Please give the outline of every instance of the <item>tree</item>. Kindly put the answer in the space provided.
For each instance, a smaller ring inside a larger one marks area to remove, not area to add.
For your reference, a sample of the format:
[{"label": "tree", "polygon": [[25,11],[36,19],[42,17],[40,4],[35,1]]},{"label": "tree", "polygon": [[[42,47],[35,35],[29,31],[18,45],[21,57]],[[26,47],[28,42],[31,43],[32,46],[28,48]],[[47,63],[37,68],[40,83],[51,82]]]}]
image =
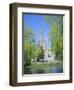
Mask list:
[{"label": "tree", "polygon": [[37,47],[35,51],[35,56],[37,59],[38,62],[39,60],[44,58],[44,51],[42,47]]},{"label": "tree", "polygon": [[25,65],[31,65],[31,59],[35,57],[34,53],[35,47],[35,42],[33,30],[32,30],[29,28],[25,30],[24,35],[24,58],[25,62],[24,60]]},{"label": "tree", "polygon": [[51,41],[51,48],[55,55],[55,59],[58,60],[62,60],[63,58],[63,16],[57,15],[59,16],[55,15],[57,16],[49,15],[51,16],[46,16],[44,17],[47,22],[49,23],[50,29],[49,34],[49,38]]}]

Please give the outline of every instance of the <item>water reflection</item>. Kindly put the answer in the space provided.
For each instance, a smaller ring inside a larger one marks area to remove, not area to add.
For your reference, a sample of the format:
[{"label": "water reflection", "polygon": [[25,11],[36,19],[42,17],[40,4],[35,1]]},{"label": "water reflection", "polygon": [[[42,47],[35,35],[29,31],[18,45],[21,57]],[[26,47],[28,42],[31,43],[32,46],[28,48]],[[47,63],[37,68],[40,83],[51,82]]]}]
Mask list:
[{"label": "water reflection", "polygon": [[36,73],[40,74],[38,73],[42,74],[40,73],[45,73],[45,70],[41,69],[33,69],[30,71],[34,74],[38,74]]},{"label": "water reflection", "polygon": [[52,73],[63,73],[63,69],[61,67],[57,68],[59,67],[52,67],[51,72]]},{"label": "water reflection", "polygon": [[49,73],[63,73],[63,68],[62,67],[52,66],[54,67],[49,67],[49,69],[48,70],[44,69],[36,69],[28,67],[24,67],[24,74],[36,74]]},{"label": "water reflection", "polygon": [[31,69],[30,67],[24,67],[24,74],[32,74]]}]

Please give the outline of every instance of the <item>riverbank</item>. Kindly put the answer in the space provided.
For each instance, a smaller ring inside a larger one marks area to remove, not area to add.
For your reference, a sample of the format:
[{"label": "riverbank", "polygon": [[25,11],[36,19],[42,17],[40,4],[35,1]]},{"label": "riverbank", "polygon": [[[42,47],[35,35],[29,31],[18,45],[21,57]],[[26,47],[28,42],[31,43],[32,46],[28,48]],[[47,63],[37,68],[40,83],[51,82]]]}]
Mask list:
[{"label": "riverbank", "polygon": [[[26,67],[25,71],[27,69],[27,70],[27,74],[29,70],[30,74],[43,73],[62,73],[63,71],[63,63],[61,62],[54,62],[56,63],[52,62],[50,63],[33,63],[29,66],[26,66]],[[25,73],[26,73],[26,72],[25,72]]]}]

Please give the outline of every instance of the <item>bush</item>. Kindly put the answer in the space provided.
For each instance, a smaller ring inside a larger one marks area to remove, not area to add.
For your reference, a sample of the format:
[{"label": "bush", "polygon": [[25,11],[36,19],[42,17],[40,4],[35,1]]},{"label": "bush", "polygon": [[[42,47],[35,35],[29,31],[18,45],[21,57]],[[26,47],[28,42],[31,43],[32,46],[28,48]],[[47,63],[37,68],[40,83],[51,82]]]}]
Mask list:
[{"label": "bush", "polygon": [[29,53],[26,51],[24,51],[24,61],[25,59],[24,65],[27,66],[31,65],[31,59]]}]

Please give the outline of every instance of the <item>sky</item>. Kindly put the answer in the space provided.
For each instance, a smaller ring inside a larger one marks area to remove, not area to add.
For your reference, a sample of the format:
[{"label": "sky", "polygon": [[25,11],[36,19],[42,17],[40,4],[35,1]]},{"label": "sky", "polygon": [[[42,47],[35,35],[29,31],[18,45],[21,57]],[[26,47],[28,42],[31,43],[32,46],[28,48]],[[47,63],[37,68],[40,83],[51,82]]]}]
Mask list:
[{"label": "sky", "polygon": [[43,34],[43,38],[45,42],[45,44],[49,49],[51,46],[51,44],[50,39],[48,43],[48,34],[50,31],[50,25],[48,24],[49,23],[44,20],[44,15],[34,14],[25,14],[24,12],[23,16],[24,22],[24,30],[28,29],[26,28],[31,28],[33,30],[35,39],[35,43],[37,44],[40,38],[40,29],[41,29]]}]

